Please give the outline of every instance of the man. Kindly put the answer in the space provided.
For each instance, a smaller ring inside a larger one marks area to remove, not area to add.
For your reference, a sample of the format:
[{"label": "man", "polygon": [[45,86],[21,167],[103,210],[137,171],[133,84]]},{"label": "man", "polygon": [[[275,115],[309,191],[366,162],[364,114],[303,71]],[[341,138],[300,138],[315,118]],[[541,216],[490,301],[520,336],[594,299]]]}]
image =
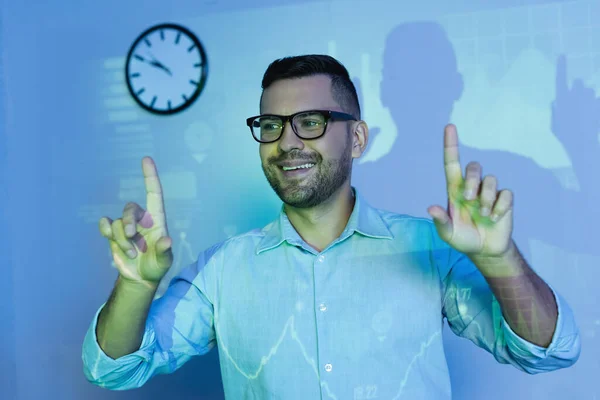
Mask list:
[{"label": "man", "polygon": [[155,374],[173,372],[193,356],[204,354],[218,345],[225,396],[231,399],[349,399],[363,398],[450,399],[451,391],[441,334],[444,316],[453,331],[493,354],[497,360],[532,374],[567,367],[576,361],[580,352],[579,333],[568,305],[526,263],[512,239],[512,193],[506,189],[498,193],[493,177],[481,178],[481,165],[470,163],[464,178],[459,164],[456,129],[451,124],[445,128],[443,157],[447,183],[449,210],[434,205],[427,210],[435,221],[387,212],[370,207],[350,184],[352,160],[361,156],[368,144],[368,126],[361,119],[356,93],[345,68],[330,56],[315,55],[285,58],[272,63],[264,74],[259,116],[247,119],[254,138],[260,143],[260,157],[267,180],[284,203],[279,218],[263,228],[233,237],[201,253],[198,260],[174,279],[163,297],[153,302],[155,289],[173,261],[157,168],[149,157],[142,160],[147,192],[147,210],[129,202],[120,220],[100,219],[100,231],[108,238],[120,275],[108,302],[100,308],[84,340],[83,355],[86,376],[91,382],[113,390],[139,387]]}]

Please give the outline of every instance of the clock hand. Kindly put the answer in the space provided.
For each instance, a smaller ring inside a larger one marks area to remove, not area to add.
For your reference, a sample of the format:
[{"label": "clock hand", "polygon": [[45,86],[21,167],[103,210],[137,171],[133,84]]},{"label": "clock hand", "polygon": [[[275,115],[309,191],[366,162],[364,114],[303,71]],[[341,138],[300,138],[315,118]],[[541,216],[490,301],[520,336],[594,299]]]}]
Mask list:
[{"label": "clock hand", "polygon": [[153,66],[163,70],[172,76],[172,73],[169,68],[168,68],[158,61],[154,59],[148,63]]},{"label": "clock hand", "polygon": [[165,66],[159,61],[157,60],[151,52],[148,52],[148,54],[151,59],[151,61],[147,61],[149,64],[153,66],[163,70],[169,74],[171,77],[172,75],[172,71],[171,73],[170,69]]}]

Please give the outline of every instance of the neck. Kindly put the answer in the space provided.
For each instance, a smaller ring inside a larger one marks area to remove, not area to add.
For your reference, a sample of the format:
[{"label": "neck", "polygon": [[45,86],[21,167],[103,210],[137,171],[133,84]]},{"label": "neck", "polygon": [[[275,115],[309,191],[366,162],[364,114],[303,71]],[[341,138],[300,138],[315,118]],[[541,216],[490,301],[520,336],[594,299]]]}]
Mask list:
[{"label": "neck", "polygon": [[284,210],[289,220],[303,240],[319,252],[326,248],[333,241],[340,236],[346,226],[354,208],[355,201],[354,194],[348,181],[329,199],[315,207],[308,209],[298,209],[285,204]]}]

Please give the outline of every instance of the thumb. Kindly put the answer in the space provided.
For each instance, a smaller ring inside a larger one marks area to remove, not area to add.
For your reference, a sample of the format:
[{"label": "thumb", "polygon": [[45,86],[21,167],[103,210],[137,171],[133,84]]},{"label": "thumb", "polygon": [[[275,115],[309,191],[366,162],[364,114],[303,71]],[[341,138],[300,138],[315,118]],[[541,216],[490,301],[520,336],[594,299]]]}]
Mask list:
[{"label": "thumb", "polygon": [[433,206],[427,209],[429,214],[432,218],[437,230],[440,237],[445,240],[449,240],[452,236],[453,228],[452,220],[448,214],[442,207],[438,206]]},{"label": "thumb", "polygon": [[170,267],[173,261],[172,244],[172,239],[167,236],[163,236],[157,241],[155,249],[156,249],[156,256],[158,263],[161,267],[168,268]]}]

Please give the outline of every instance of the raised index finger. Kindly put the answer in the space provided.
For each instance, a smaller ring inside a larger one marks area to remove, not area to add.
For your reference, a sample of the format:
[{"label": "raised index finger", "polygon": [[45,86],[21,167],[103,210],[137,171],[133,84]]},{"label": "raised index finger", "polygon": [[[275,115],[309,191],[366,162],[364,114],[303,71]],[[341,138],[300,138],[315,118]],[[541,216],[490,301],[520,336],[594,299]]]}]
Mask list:
[{"label": "raised index finger", "polygon": [[460,164],[458,145],[458,137],[456,128],[453,124],[449,124],[445,127],[444,136],[444,163],[446,179],[448,188],[459,188],[462,183],[462,170]]},{"label": "raised index finger", "polygon": [[151,214],[157,223],[156,219],[163,220],[164,218],[164,204],[162,192],[162,188],[155,163],[150,157],[144,157],[142,160],[142,168],[144,176],[147,199],[147,209]]}]

